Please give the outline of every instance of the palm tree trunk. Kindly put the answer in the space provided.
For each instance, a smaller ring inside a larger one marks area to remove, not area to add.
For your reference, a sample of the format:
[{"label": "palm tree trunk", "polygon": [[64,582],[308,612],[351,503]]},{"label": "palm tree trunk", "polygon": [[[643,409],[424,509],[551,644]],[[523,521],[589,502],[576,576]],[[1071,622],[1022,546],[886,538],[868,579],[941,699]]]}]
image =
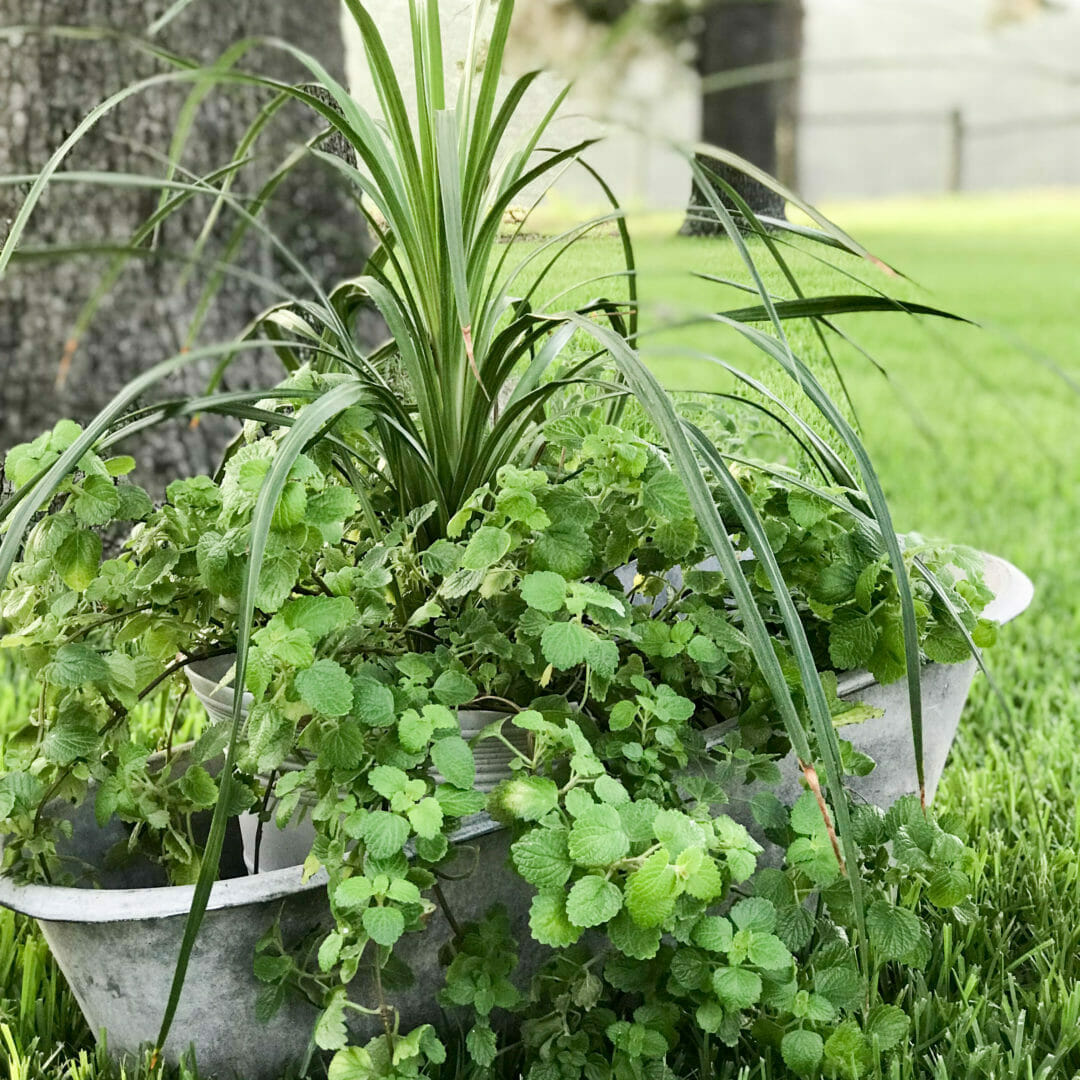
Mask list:
[{"label": "palm tree trunk", "polygon": [[[794,124],[797,111],[798,79],[795,75],[717,91],[705,91],[702,103],[702,141],[729,150],[770,174],[791,182],[794,171]],[[722,73],[781,60],[796,60],[801,53],[802,0],[717,0],[703,11],[698,46],[697,66],[703,80]],[[737,192],[756,214],[779,218],[785,217],[785,201],[770,189],[727,164],[703,157],[701,162]],[[714,235],[722,232],[722,226],[708,204],[704,193],[694,184],[683,232],[690,235]],[[728,210],[735,210],[734,201],[719,187],[716,192]]]},{"label": "palm tree trunk", "polygon": [[[205,274],[199,271],[182,287],[177,262],[150,258],[131,263],[73,356],[63,384],[56,382],[73,321],[107,264],[101,258],[81,256],[64,260],[27,259],[13,264],[0,283],[0,452],[33,436],[63,415],[85,421],[135,374],[181,348]],[[0,174],[35,173],[87,112],[108,94],[164,67],[120,41],[88,42],[30,31],[16,39],[0,38],[0,97],[6,104],[0,130]],[[234,40],[251,35],[277,36],[316,54],[332,72],[345,77],[339,0],[310,0],[303,4],[242,0],[193,3],[164,30],[161,43],[178,53],[209,62]],[[312,160],[283,193],[271,226],[323,281],[359,271],[368,242],[348,193]],[[59,183],[46,193],[21,241],[20,251],[97,241],[124,242],[157,205],[154,191]],[[126,102],[100,122],[69,156],[64,168],[161,174],[177,112],[191,86],[160,87]],[[7,26],[105,26],[139,34],[169,6],[167,0],[5,0],[3,16]],[[200,177],[232,161],[236,145],[267,95],[247,88],[216,89],[200,110],[181,165]],[[172,477],[212,469],[231,425],[208,418],[197,430],[159,429],[145,434],[134,451],[141,460],[140,480],[159,493]],[[228,340],[273,299],[245,280],[229,279],[202,332],[201,341]],[[272,123],[256,143],[257,168],[268,172],[317,127],[298,109]],[[165,252],[185,252],[201,227],[210,203],[195,200],[166,223],[159,241]],[[245,55],[242,66],[297,80],[305,74],[292,60],[266,47]],[[289,283],[269,245],[253,241],[241,260],[245,267]],[[265,359],[242,363],[230,377],[233,384],[268,385],[280,371]],[[27,189],[0,186],[0,232],[5,235]],[[188,370],[169,390],[195,390],[205,383],[206,370]],[[220,219],[208,253],[228,235],[236,218]],[[236,190],[249,195],[260,181],[245,170]]]}]

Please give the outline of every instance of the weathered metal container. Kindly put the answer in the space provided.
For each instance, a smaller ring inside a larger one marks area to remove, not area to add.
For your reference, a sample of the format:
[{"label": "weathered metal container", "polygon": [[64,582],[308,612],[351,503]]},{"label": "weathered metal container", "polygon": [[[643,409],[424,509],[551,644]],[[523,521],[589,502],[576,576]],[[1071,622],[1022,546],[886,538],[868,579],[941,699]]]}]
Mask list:
[{"label": "weathered metal container", "polygon": [[[256,943],[277,921],[286,944],[299,947],[325,933],[333,925],[322,872],[304,883],[300,866],[218,881],[213,887],[164,1057],[173,1064],[192,1047],[201,1074],[227,1080],[277,1080],[306,1054],[318,1010],[310,1002],[291,994],[270,1022],[260,1022],[256,1012],[261,985],[252,972]],[[99,889],[19,884],[0,877],[0,904],[36,919],[93,1032],[106,1038],[113,1056],[136,1055],[155,1039],[164,1013],[194,887],[166,885],[159,869],[142,864],[97,874]],[[462,876],[441,885],[448,906],[458,921],[475,919],[499,902],[510,911],[516,938],[526,944],[530,887],[505,870],[510,835],[484,814],[468,824],[455,836]],[[442,910],[435,910],[423,934],[407,935],[394,950],[415,972],[415,984],[406,991],[387,991],[388,1002],[401,1011],[403,1027],[440,1020],[434,995],[444,979],[437,955],[452,933]],[[73,834],[65,852],[90,865],[104,866],[106,854],[126,833],[117,822],[99,830],[91,801],[60,811],[73,822]],[[351,997],[369,1008],[378,1002],[372,979],[363,967],[351,987]],[[356,1036],[367,1039],[382,1029],[378,1020],[353,1014]],[[239,864],[239,837],[233,834],[224,861]],[[522,956],[530,968],[538,962],[538,948]]]},{"label": "weathered metal container", "polygon": [[[838,682],[838,696],[883,710],[881,716],[837,729],[839,735],[875,761],[875,769],[865,777],[847,777],[847,788],[873,804],[886,808],[903,795],[919,792],[906,678],[883,687],[867,671],[854,671],[841,676]],[[977,667],[974,658],[957,664],[929,663],[923,666],[920,682],[922,696],[924,760],[927,800],[934,799]],[[1005,624],[1022,613],[1030,605],[1035,588],[1025,574],[1006,560],[985,554],[985,579],[995,596],[983,614],[997,624]],[[790,804],[802,793],[801,774],[793,754],[780,762],[782,785],[774,791],[781,800]]]}]

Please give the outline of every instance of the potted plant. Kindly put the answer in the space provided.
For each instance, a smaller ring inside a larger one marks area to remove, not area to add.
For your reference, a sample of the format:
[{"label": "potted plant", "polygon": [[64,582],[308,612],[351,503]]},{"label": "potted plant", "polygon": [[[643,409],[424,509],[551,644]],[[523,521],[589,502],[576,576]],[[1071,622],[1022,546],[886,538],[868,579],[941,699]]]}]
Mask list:
[{"label": "potted plant", "polygon": [[[929,939],[896,890],[915,880],[940,907],[963,902],[970,856],[915,798],[885,812],[849,802],[844,779],[870,767],[834,727],[875,713],[844,698],[836,673],[864,665],[881,684],[906,679],[913,771],[900,788],[924,794],[921,661],[961,661],[993,637],[982,561],[972,552],[900,539],[859,436],[784,334],[784,322],[859,310],[935,312],[866,295],[775,300],[757,270],[764,258],[791,274],[779,248],[733,191],[734,216],[695,157],[692,165],[751,276],[761,304],[709,315],[703,322],[748,341],[802,392],[815,424],[747,374],[729,367],[791,436],[786,462],[758,461],[745,444],[748,416],[705,418],[666,395],[642,359],[632,239],[620,208],[532,250],[499,243],[507,208],[585,150],[538,151],[549,117],[504,157],[503,140],[532,75],[500,97],[500,60],[515,5],[498,0],[488,27],[478,13],[455,107],[448,105],[435,0],[411,3],[419,78],[414,121],[367,9],[351,0],[385,115],[380,128],[314,60],[278,42],[309,68],[320,94],[241,71],[235,53],[211,68],[177,67],[176,83],[256,85],[271,96],[235,164],[286,102],[300,101],[350,144],[352,161],[323,152],[319,134],[307,151],[357,184],[360,208],[380,241],[366,276],[326,289],[299,266],[309,291],[270,307],[233,341],[190,349],[149,369],[83,430],[66,421],[6,459],[15,494],[0,510],[6,642],[40,678],[40,702],[0,784],[5,833],[3,902],[39,918],[90,1019],[121,1052],[149,1041],[173,1060],[194,1040],[204,1069],[269,1077],[307,1048],[333,1051],[333,1080],[411,1075],[446,1055],[433,1027],[441,1008],[467,1010],[467,1052],[482,1066],[496,1060],[500,1014],[518,1014],[520,1067],[536,1080],[602,1066],[628,1076],[696,1048],[773,1045],[795,1072],[859,1070],[906,1035],[904,1015],[882,996],[881,965],[922,962]],[[208,411],[244,421],[216,477],[179,478],[159,508],[124,477],[135,463],[109,451],[142,427]],[[539,287],[577,237],[607,223],[623,237],[622,296],[563,310],[567,291],[544,303]],[[152,757],[128,738],[131,708],[156,696],[168,718],[185,692],[184,670],[217,659],[228,669],[194,675],[212,719],[195,744]],[[166,195],[134,243],[194,199],[235,217],[230,253],[252,232],[271,238],[259,214],[297,154],[246,204],[225,177],[144,181]],[[305,865],[242,875],[231,822],[246,811],[262,837],[302,813],[313,827]],[[281,384],[250,394],[215,389],[236,354],[273,348],[287,372]],[[136,407],[137,400],[179,367],[209,358],[219,366],[207,395]],[[3,271],[35,202],[104,104],[64,145],[35,182],[0,254]],[[760,837],[785,849],[785,869],[756,869],[761,846],[725,804],[747,802]],[[805,790],[791,806],[745,783],[780,784],[778,760],[790,751]],[[390,336],[372,352],[355,341],[354,322],[365,305],[378,308]],[[489,793],[477,788],[477,757],[493,746],[509,776]],[[857,243],[807,207],[820,228],[799,234],[865,258]],[[102,561],[100,526],[135,523],[119,555]],[[483,730],[462,729],[462,710],[487,712]],[[820,892],[818,918],[802,904]]]}]

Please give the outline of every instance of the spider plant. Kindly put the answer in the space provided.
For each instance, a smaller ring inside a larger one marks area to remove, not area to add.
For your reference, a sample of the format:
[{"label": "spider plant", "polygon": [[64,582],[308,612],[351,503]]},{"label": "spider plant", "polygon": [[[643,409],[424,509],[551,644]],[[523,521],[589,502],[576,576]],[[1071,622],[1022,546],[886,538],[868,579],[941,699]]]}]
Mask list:
[{"label": "spider plant", "polygon": [[[455,92],[449,91],[438,0],[408,0],[416,87],[402,87],[377,26],[361,0],[344,0],[361,34],[382,115],[373,117],[311,56],[277,39],[244,41],[207,66],[195,65],[146,41],[117,42],[155,54],[169,69],[126,87],[92,110],[37,175],[5,180],[32,186],[0,252],[0,275],[14,258],[41,255],[17,249],[27,222],[47,185],[74,181],[155,190],[158,206],[126,244],[98,247],[112,262],[76,325],[76,337],[89,325],[100,301],[129,258],[143,256],[165,220],[194,201],[207,204],[206,225],[184,258],[187,273],[206,272],[204,295],[193,316],[189,345],[225,276],[245,272],[236,259],[252,233],[274,248],[304,282],[304,291],[287,295],[265,281],[272,303],[231,341],[186,350],[157,364],[126,387],[57,460],[1,507],[0,581],[6,580],[33,517],[91,447],[114,444],[146,427],[207,411],[292,425],[273,460],[253,513],[234,679],[243,686],[256,606],[256,587],[277,504],[297,457],[318,440],[327,440],[377,531],[381,515],[433,505],[424,540],[443,536],[466,497],[507,463],[529,462],[543,441],[542,424],[572,392],[602,399],[617,424],[628,401],[637,400],[686,488],[698,521],[733,588],[744,627],[799,762],[833,833],[840,863],[854,863],[837,739],[811,650],[761,523],[719,450],[681,414],[644,361],[631,231],[609,187],[581,160],[591,141],[552,151],[542,144],[566,92],[558,94],[516,144],[509,136],[537,82],[534,72],[503,86],[500,76],[515,0],[474,4],[469,50]],[[801,240],[877,263],[855,240],[772,180],[720,148],[686,147],[685,154],[745,266],[756,305],[702,316],[718,334],[717,356],[708,357],[754,388],[761,384],[720,357],[724,331],[737,334],[794,383],[850,452],[855,469],[790,408],[786,420],[801,428],[829,485],[882,538],[901,587],[915,746],[921,763],[918,635],[901,549],[879,482],[856,431],[784,333],[787,320],[809,320],[820,335],[831,316],[857,310],[943,314],[878,295],[805,297],[776,237],[729,188],[734,215],[694,152],[739,166],[800,205],[816,224],[810,229],[771,223]],[[261,214],[290,170],[312,156],[354,185],[356,206],[378,243],[364,275],[326,287],[274,235]],[[161,177],[58,172],[67,154],[102,116],[130,97],[168,83],[191,86]],[[504,234],[507,209],[549,187],[571,166],[589,169],[611,209],[526,251]],[[258,88],[267,100],[231,159],[207,176],[189,176],[178,163],[195,112],[209,92],[232,84]],[[266,391],[224,393],[217,385],[237,354],[271,349],[288,372],[305,365],[336,375],[331,387],[293,417],[265,410]],[[220,791],[158,1046],[168,1034],[220,857],[241,718],[238,693]],[[732,533],[745,535],[779,602],[810,715],[806,726],[740,567]],[[541,304],[539,288],[579,239],[599,227],[618,229],[624,262],[609,278],[582,282]],[[246,200],[233,193],[255,158],[260,134],[296,102],[320,119],[322,130],[274,168]],[[201,361],[217,365],[207,393],[135,409],[136,400],[181,367]],[[259,50],[284,51],[305,67],[310,80],[295,86],[239,66]],[[368,453],[356,455],[333,437],[335,421],[357,405],[371,411],[375,433]],[[366,306],[379,310],[389,335],[372,350],[357,340],[356,316]],[[765,257],[781,269],[795,297],[779,301],[769,292],[758,264]],[[587,287],[596,299],[564,311],[564,297]],[[349,144],[348,160],[323,148],[331,132]],[[725,520],[711,493],[721,485],[736,516]],[[220,257],[207,257],[208,240],[223,235]],[[821,767],[832,810],[816,777]],[[860,911],[858,878],[850,884]]]}]

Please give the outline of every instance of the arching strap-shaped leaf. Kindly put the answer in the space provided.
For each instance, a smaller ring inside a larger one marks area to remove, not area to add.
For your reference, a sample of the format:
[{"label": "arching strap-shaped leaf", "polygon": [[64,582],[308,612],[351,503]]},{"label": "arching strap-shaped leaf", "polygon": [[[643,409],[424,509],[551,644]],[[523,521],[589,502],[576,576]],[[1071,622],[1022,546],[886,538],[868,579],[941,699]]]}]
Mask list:
[{"label": "arching strap-shaped leaf", "polygon": [[714,320],[734,328],[767,355],[772,357],[799,386],[853,453],[874,518],[877,522],[894,571],[901,604],[905,651],[906,674],[911,715],[912,736],[920,798],[925,801],[925,779],[921,682],[921,660],[918,629],[910,583],[905,568],[900,542],[892,522],[891,513],[880,482],[865,446],[849,422],[806,364],[772,337],[746,324],[715,314]]},{"label": "arching strap-shaped leaf", "polygon": [[893,276],[902,277],[897,270],[876,256],[790,188],[744,158],[727,150],[712,144],[700,143],[691,148],[690,155],[692,162],[700,157],[719,161],[761,184],[795,206],[815,222],[825,234],[851,254],[858,255]]},{"label": "arching strap-shaped leaf", "polygon": [[[915,302],[895,300],[888,297],[854,294],[846,295],[835,295],[776,301],[773,306],[775,314],[781,320],[816,318],[855,313],[892,312],[913,315],[927,315],[972,324],[972,320],[945,310]],[[764,306],[752,306],[720,312],[724,317],[740,322],[754,323],[770,321],[771,316]],[[718,280],[707,275],[699,275],[708,280]]]},{"label": "arching strap-shaped leaf", "polygon": [[688,495],[699,527],[720,563],[721,569],[733,593],[753,655],[763,674],[796,755],[805,770],[811,768],[813,759],[807,734],[797,710],[766,625],[747,582],[728,529],[717,508],[699,462],[698,452],[732,501],[751,546],[770,578],[798,668],[824,767],[827,788],[832,796],[845,863],[851,865],[850,883],[854,899],[861,940],[865,941],[862,894],[842,777],[839,746],[827,702],[805,633],[757,512],[710,442],[695,428],[679,417],[668,395],[634,350],[617,333],[573,314],[568,318],[608,349],[633,393],[661,434]]},{"label": "arching strap-shaped leaf", "polygon": [[163,1048],[174,1019],[186,978],[191,955],[217,875],[231,800],[237,743],[243,717],[246,666],[253,628],[256,592],[270,534],[274,511],[287,483],[290,471],[308,444],[323,428],[365,397],[365,388],[355,381],[334,388],[302,411],[279,445],[262,486],[252,516],[249,540],[249,555],[240,602],[235,679],[237,690],[234,699],[231,730],[211,824],[176,964],[168,1001],[156,1044],[159,1052]]}]

